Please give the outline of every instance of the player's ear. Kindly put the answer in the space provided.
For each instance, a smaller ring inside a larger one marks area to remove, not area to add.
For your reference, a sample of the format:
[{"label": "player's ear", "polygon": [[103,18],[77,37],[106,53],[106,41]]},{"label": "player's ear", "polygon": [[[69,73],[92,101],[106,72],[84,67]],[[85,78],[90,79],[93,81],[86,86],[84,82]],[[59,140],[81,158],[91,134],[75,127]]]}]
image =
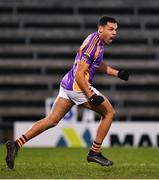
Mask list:
[{"label": "player's ear", "polygon": [[100,26],[98,26],[98,31],[99,33],[103,33],[103,26],[98,25]]}]

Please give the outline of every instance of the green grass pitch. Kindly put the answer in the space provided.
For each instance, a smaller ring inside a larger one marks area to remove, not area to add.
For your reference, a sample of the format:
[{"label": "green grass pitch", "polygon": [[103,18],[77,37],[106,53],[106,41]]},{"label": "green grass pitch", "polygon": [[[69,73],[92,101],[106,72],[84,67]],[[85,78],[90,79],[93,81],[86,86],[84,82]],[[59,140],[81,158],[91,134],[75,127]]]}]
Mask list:
[{"label": "green grass pitch", "polygon": [[24,148],[20,151],[16,160],[15,167],[13,170],[7,168],[4,160],[6,152],[4,146],[0,146],[0,179],[7,178],[9,179],[13,178],[20,179],[18,178],[37,179],[69,179],[104,179],[118,179],[122,178],[131,179],[141,178],[148,179],[146,178],[155,179],[159,179],[159,148],[110,148],[102,149],[103,154],[107,156],[114,161],[113,167],[104,167],[94,163],[87,163],[86,156],[88,148]]}]

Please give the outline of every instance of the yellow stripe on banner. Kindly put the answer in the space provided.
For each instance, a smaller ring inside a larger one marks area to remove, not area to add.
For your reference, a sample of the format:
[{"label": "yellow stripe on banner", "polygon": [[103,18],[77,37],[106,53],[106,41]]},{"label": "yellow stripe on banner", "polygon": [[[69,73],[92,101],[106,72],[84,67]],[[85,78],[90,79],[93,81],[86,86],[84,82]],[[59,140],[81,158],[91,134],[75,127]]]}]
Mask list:
[{"label": "yellow stripe on banner", "polygon": [[77,134],[75,130],[72,128],[63,128],[64,135],[65,135],[71,146],[78,147],[82,147],[82,142],[80,138]]}]

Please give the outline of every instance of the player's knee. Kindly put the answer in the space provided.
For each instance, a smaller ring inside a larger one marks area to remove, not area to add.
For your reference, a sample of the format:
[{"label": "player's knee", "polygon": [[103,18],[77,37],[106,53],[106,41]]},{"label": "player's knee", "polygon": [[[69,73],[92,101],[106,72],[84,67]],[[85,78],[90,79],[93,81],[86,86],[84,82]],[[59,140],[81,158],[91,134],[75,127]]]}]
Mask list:
[{"label": "player's knee", "polygon": [[114,108],[112,108],[112,112],[111,112],[113,119],[115,117],[116,113]]},{"label": "player's knee", "polygon": [[57,125],[59,121],[57,119],[49,117],[47,117],[47,121],[48,121],[49,128],[57,126]]},{"label": "player's knee", "polygon": [[51,126],[54,127],[58,125],[59,121],[51,119],[53,120],[49,121],[51,122]]},{"label": "player's knee", "polygon": [[113,107],[111,108],[107,111],[107,117],[108,115],[113,119],[115,115],[115,111]]}]

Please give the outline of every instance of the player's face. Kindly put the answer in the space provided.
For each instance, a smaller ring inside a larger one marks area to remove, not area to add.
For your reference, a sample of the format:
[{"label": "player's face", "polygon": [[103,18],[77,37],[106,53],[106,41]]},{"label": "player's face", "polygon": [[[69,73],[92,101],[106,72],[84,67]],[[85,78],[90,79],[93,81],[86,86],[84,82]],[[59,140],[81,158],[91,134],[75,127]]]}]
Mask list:
[{"label": "player's face", "polygon": [[105,26],[99,26],[99,32],[103,41],[107,44],[110,44],[116,36],[117,34],[117,23],[108,22]]}]

